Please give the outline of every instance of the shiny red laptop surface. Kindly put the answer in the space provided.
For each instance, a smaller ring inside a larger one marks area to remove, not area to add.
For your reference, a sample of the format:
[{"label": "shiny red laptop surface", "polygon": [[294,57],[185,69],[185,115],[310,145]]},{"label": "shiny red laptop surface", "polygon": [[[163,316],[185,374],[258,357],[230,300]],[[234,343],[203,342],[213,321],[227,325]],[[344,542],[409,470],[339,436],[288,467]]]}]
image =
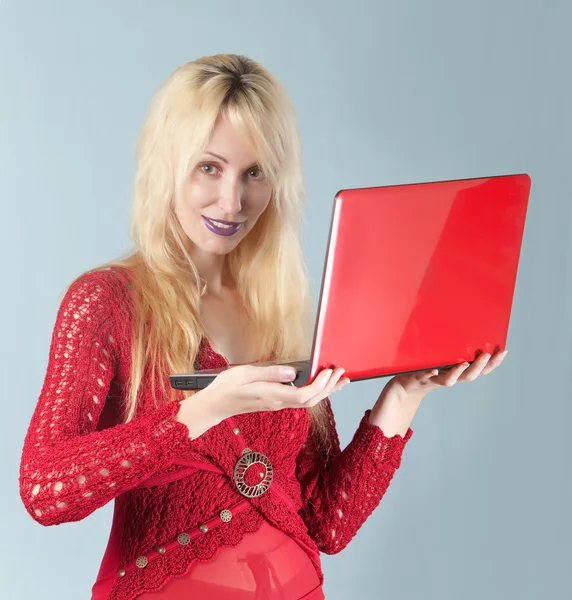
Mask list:
[{"label": "shiny red laptop surface", "polygon": [[349,378],[353,380],[450,365],[475,360],[478,349],[484,352],[505,348],[531,182],[525,174],[474,179],[340,191],[335,199],[328,251],[324,273],[310,372],[310,380],[323,368],[334,365],[344,367]]},{"label": "shiny red laptop surface", "polygon": [[[477,351],[490,352],[505,349],[531,183],[527,174],[348,190],[340,191],[335,198],[312,351],[311,360],[292,363],[297,369],[296,386],[306,385],[325,367],[343,367],[351,380],[385,376],[423,369],[440,368],[475,359]],[[207,386],[222,369],[170,376],[171,385],[178,389],[199,389]]]}]

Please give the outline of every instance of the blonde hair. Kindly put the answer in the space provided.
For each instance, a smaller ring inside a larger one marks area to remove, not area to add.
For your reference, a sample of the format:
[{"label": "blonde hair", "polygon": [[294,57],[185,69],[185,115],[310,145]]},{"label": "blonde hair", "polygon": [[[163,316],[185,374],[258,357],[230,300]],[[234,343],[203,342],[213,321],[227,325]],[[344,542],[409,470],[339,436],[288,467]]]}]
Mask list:
[{"label": "blonde hair", "polygon": [[[263,66],[248,58],[236,55],[215,55],[184,64],[175,70],[156,93],[141,131],[137,151],[138,162],[135,183],[132,228],[135,250],[130,257],[110,264],[128,267],[133,275],[135,302],[131,374],[125,409],[125,421],[131,420],[136,413],[138,393],[148,369],[153,391],[157,383],[166,394],[166,373],[189,372],[193,366],[202,337],[206,334],[199,308],[203,284],[184,244],[185,235],[175,215],[174,207],[181,189],[205,148],[218,116],[225,116],[252,144],[265,175],[272,183],[272,198],[267,208],[248,235],[225,259],[254,336],[259,360],[307,358],[310,350],[309,285],[299,239],[299,230],[304,194],[300,142],[294,110],[284,88]],[[327,450],[330,445],[326,408],[323,402],[310,409],[312,432],[319,446]]]}]

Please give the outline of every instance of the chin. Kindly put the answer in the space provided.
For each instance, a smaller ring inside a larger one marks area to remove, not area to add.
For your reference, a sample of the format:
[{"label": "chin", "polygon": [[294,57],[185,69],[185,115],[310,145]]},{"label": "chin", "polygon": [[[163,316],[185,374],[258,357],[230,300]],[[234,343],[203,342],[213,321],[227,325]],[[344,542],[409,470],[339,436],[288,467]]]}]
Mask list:
[{"label": "chin", "polygon": [[243,238],[242,237],[238,240],[219,240],[215,243],[206,244],[199,246],[202,251],[206,253],[210,253],[219,256],[223,256],[229,254],[236,249],[237,246],[239,245]]}]

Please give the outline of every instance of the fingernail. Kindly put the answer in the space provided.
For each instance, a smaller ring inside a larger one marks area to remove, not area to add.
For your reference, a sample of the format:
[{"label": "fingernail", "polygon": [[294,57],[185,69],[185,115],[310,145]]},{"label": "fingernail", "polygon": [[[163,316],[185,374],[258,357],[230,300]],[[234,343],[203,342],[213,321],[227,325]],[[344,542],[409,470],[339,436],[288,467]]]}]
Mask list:
[{"label": "fingernail", "polygon": [[282,374],[285,378],[290,380],[295,378],[296,374],[295,370],[290,368],[285,368],[287,369],[282,369]]}]

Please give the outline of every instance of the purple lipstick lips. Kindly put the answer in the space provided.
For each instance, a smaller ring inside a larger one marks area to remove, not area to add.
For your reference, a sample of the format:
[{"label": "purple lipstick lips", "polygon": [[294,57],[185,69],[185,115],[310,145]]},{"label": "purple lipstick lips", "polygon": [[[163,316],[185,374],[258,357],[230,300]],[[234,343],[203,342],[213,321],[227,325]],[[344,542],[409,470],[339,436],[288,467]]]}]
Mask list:
[{"label": "purple lipstick lips", "polygon": [[214,233],[221,236],[231,236],[237,233],[241,227],[242,227],[243,223],[230,222],[216,219],[209,218],[202,216],[203,219],[207,228]]}]

